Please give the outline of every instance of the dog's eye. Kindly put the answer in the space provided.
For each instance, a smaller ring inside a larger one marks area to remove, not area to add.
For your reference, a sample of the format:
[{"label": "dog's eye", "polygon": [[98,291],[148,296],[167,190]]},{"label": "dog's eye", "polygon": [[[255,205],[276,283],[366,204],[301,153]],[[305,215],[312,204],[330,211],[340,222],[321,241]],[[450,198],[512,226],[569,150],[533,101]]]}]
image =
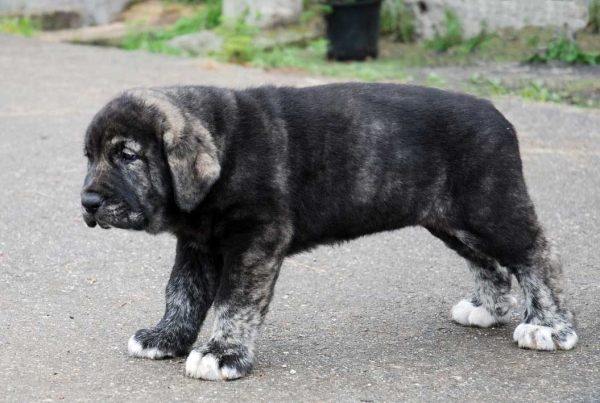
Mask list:
[{"label": "dog's eye", "polygon": [[129,162],[135,161],[137,159],[137,155],[129,150],[125,149],[121,151],[121,158],[126,161]]}]

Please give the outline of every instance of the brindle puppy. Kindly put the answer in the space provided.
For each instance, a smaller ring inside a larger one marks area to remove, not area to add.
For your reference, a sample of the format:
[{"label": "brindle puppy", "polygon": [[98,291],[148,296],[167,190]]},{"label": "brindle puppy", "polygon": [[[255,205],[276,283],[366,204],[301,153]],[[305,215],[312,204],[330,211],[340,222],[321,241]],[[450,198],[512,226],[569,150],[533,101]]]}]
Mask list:
[{"label": "brindle puppy", "polygon": [[437,90],[409,86],[366,84],[337,84],[302,89],[266,87],[237,91],[208,87],[183,87],[128,90],[111,101],[95,116],[87,132],[84,151],[90,163],[81,198],[87,225],[173,233],[178,239],[175,263],[166,290],[166,314],[154,328],[138,330],[129,340],[129,351],[134,356],[154,359],[187,354],[195,342],[210,305],[215,309],[216,320],[210,341],[190,353],[185,367],[188,376],[212,380],[240,378],[251,371],[254,342],[266,314],[284,257],[324,244],[330,244],[381,231],[421,225],[466,259],[475,281],[475,293],[452,308],[452,319],[463,325],[486,327],[504,323],[516,301],[509,293],[513,273],[524,291],[526,307],[524,320],[515,330],[514,339],[520,347],[541,350],[572,349],[577,341],[572,315],[565,305],[561,264],[537,218],[523,178],[515,128],[487,101]]}]

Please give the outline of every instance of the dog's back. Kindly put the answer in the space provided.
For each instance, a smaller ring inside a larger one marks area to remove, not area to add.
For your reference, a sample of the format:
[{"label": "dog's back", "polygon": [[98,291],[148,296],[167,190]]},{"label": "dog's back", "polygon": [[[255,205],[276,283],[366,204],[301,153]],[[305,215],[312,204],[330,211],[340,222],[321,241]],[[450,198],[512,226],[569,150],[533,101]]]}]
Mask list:
[{"label": "dog's back", "polygon": [[[488,198],[502,198],[507,188],[518,188],[527,195],[522,177],[517,138],[512,125],[487,101],[468,96],[423,87],[359,83],[300,88],[263,87],[247,90],[242,98],[255,103],[270,130],[254,136],[266,136],[262,144],[273,140],[274,146],[255,151],[264,160],[271,158],[268,150],[272,150],[273,158],[269,165],[280,169],[279,178],[293,213],[294,231],[293,252],[322,243],[345,240],[375,232],[411,225],[436,226],[464,226],[465,210],[473,211],[484,207],[470,202],[479,199],[472,193],[486,192]],[[245,138],[246,153],[252,142]]]}]

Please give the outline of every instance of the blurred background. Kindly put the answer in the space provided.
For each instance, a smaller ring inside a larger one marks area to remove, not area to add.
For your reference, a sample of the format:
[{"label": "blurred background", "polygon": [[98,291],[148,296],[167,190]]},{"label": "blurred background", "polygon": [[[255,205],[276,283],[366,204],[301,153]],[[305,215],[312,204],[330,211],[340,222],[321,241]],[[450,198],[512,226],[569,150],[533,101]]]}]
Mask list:
[{"label": "blurred background", "polygon": [[320,0],[5,0],[0,3],[0,31],[55,42],[68,42],[208,59],[215,69],[221,63],[233,63],[256,67],[283,74],[295,73],[371,81],[386,81],[421,84],[487,96],[516,95],[535,100],[595,107],[600,106],[600,79],[596,65],[600,64],[600,0],[357,0],[328,2]]}]

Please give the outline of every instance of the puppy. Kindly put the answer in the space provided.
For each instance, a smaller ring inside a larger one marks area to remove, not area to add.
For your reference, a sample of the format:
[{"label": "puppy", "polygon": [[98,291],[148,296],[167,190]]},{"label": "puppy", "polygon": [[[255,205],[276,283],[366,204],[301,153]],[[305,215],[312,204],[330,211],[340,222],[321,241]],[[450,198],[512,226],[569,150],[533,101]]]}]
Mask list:
[{"label": "puppy", "polygon": [[[322,244],[332,244],[370,234],[410,226],[422,226],[466,259],[476,284],[472,296],[456,304],[450,313],[455,322],[468,326],[490,327],[504,323],[517,300],[509,294],[513,274],[524,290],[526,307],[523,321],[515,330],[514,339],[520,347],[539,350],[572,349],[577,341],[572,315],[565,305],[561,264],[537,218],[524,181],[516,132],[512,125],[487,101],[468,96],[419,87],[382,84],[335,84],[301,89],[269,86],[238,91],[211,87],[180,87],[127,90],[108,103],[92,120],[85,138],[85,151],[89,164],[82,192],[83,217],[89,227],[134,229],[151,233],[170,232],[177,238],[176,258],[166,290],[166,312],[155,328],[138,330],[129,341],[129,353],[134,356],[155,359],[189,354],[184,372],[191,377],[212,380],[241,378],[251,370],[256,336],[268,310],[283,258]],[[207,312],[213,305],[216,319],[211,338],[200,348],[191,350]]]}]

